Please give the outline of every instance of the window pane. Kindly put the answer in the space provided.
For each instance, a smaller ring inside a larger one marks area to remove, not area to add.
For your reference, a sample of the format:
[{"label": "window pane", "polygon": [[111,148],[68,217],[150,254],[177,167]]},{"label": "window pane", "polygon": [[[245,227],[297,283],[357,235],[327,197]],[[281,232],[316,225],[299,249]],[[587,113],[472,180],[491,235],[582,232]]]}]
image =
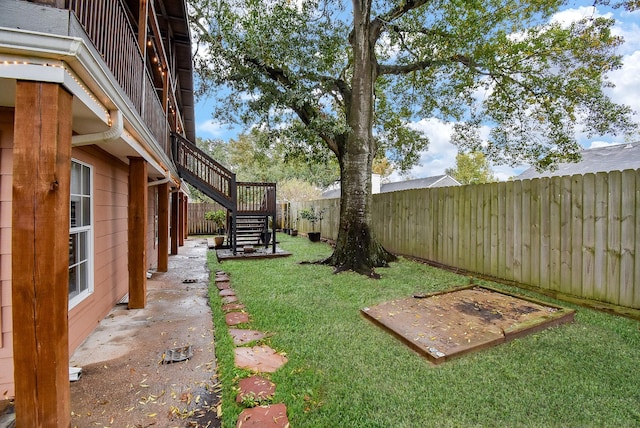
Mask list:
[{"label": "window pane", "polygon": [[71,171],[71,194],[81,194],[82,187],[81,182],[82,178],[81,171],[82,167],[79,163],[72,162]]},{"label": "window pane", "polygon": [[78,245],[79,243],[78,252],[78,261],[80,262],[85,261],[88,259],[87,248],[88,233],[87,232],[83,232],[79,234]]},{"label": "window pane", "polygon": [[88,263],[86,262],[82,262],[78,267],[78,291],[79,293],[84,291],[88,289],[88,268],[87,270]]},{"label": "window pane", "polygon": [[90,168],[83,165],[82,170],[82,194],[85,195],[90,195],[91,188],[90,173]]},{"label": "window pane", "polygon": [[80,224],[83,226],[88,226],[90,225],[91,217],[91,199],[87,197],[83,197],[82,200],[82,219]]},{"label": "window pane", "polygon": [[79,292],[77,284],[77,267],[74,267],[69,270],[69,300],[79,294]]},{"label": "window pane", "polygon": [[80,205],[81,201],[79,196],[71,196],[70,209],[70,227],[76,227],[80,225],[80,220],[79,216],[81,215],[81,210]]},{"label": "window pane", "polygon": [[77,238],[78,238],[77,234],[71,234],[69,237],[69,266],[74,266],[77,262],[77,244],[78,246]]}]

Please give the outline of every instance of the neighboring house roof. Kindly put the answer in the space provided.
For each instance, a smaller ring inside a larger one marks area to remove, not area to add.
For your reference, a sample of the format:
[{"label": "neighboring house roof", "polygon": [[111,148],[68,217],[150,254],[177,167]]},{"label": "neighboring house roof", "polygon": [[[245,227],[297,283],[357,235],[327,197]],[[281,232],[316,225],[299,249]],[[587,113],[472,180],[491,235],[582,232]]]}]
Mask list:
[{"label": "neighboring house roof", "polygon": [[516,177],[516,179],[529,179],[545,177],[581,174],[640,168],[640,142],[626,144],[620,144],[591,149],[581,150],[582,161],[574,163],[562,163],[553,171],[537,172],[533,166]]},{"label": "neighboring house roof", "polygon": [[[424,178],[391,183],[382,183],[380,189],[380,193],[385,193],[413,189],[429,188],[451,186],[458,186],[462,184],[449,175],[438,175]],[[322,198],[328,199],[340,197],[340,187],[339,185],[335,188],[327,190],[322,193]]]},{"label": "neighboring house roof", "polygon": [[391,183],[386,183],[381,185],[381,193],[384,193],[398,191],[413,189],[428,188],[452,186],[458,186],[462,184],[449,175],[438,175],[424,178]]}]

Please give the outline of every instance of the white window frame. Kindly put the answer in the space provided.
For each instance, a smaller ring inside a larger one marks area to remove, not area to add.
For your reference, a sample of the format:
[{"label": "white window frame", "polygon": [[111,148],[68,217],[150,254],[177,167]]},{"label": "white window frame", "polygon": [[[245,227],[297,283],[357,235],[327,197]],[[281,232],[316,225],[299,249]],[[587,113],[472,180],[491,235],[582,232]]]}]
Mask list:
[{"label": "white window frame", "polygon": [[[75,163],[89,170],[89,184],[88,195],[70,193],[70,197],[78,196],[89,200],[89,225],[72,227],[71,224],[71,214],[69,221],[69,235],[81,233],[86,233],[86,256],[87,282],[86,287],[77,294],[69,299],[68,308],[71,309],[79,304],[94,292],[94,207],[93,203],[94,191],[94,180],[93,167],[88,164],[72,158],[72,165]],[[79,265],[82,261],[68,267],[71,273],[71,268]],[[81,182],[83,187],[87,183]],[[84,175],[81,175],[81,180],[83,179]]]}]

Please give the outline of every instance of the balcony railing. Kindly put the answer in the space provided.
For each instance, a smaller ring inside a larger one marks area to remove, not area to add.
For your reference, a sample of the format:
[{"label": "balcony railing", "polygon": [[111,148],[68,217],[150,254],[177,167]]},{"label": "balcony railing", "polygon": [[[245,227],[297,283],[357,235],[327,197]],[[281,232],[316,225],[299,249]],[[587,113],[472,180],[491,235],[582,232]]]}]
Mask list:
[{"label": "balcony railing", "polygon": [[270,214],[276,212],[276,185],[273,183],[261,183],[239,182],[237,185],[237,209],[239,214]]},{"label": "balcony railing", "polygon": [[121,0],[68,0],[68,7],[75,15],[121,88],[131,101],[132,105],[141,117],[166,154],[170,155],[170,148],[168,136],[168,124],[166,115],[144,63],[135,32],[128,19],[125,7]]}]

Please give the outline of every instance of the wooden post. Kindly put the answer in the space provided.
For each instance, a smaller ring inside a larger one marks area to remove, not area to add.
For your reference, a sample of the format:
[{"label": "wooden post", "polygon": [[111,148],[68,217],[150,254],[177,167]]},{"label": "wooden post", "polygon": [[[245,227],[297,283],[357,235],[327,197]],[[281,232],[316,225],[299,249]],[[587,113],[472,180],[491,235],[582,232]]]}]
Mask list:
[{"label": "wooden post", "polygon": [[184,246],[184,220],[183,218],[185,210],[184,209],[184,204],[185,198],[184,193],[180,192],[179,191],[178,211],[179,209],[178,224],[178,246]]},{"label": "wooden post", "polygon": [[171,193],[171,255],[177,255],[178,253],[179,217],[179,192],[178,191]]},{"label": "wooden post", "polygon": [[148,21],[148,0],[140,0],[139,5],[138,33],[138,44],[143,60],[146,58],[147,31],[148,27],[147,23]]},{"label": "wooden post", "polygon": [[147,265],[146,254],[148,190],[147,183],[147,163],[143,158],[135,157],[130,157],[128,186],[129,190],[128,211],[128,258],[129,280],[129,309],[140,309],[146,307],[146,271]]},{"label": "wooden post", "polygon": [[68,285],[69,281],[68,260],[72,115],[72,96],[58,84],[18,81],[16,91],[13,159],[12,278],[13,354],[14,358],[16,422],[18,427],[70,426],[70,394],[68,374],[69,351],[68,346]]},{"label": "wooden post", "polygon": [[169,183],[164,183],[159,185],[158,192],[158,272],[168,272],[169,233]]},{"label": "wooden post", "polygon": [[183,239],[187,240],[188,236],[188,196],[184,194],[183,205]]}]

